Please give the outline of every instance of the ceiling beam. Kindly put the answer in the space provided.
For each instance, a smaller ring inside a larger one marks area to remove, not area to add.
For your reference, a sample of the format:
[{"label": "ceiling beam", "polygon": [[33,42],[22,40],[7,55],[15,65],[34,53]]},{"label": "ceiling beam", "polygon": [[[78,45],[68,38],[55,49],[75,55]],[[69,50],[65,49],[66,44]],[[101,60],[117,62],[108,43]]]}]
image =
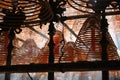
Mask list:
[{"label": "ceiling beam", "polygon": [[24,65],[20,65],[4,66],[0,66],[0,72],[4,72],[19,73],[34,72],[61,72],[76,71],[93,71],[108,70],[120,70],[120,61],[79,61],[81,62],[71,63],[63,63],[47,64],[36,64]]},{"label": "ceiling beam", "polygon": [[[65,17],[65,20],[70,20],[83,18],[87,18],[91,15],[89,14],[85,14],[83,15],[79,15],[69,16],[63,16],[63,19]],[[105,15],[107,16],[116,15],[120,15],[120,11],[116,11],[114,12],[106,12]]]}]

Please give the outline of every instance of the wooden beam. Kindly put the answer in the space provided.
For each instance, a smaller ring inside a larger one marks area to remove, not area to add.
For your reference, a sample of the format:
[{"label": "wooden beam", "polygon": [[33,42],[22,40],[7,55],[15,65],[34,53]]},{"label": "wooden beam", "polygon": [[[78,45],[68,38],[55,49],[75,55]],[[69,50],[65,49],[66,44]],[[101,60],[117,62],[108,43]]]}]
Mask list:
[{"label": "wooden beam", "polygon": [[[66,21],[66,20],[73,20],[74,19],[86,18],[89,17],[90,14],[83,14],[83,15],[74,15],[74,16],[63,16],[63,18],[62,19],[63,21]],[[25,27],[33,27],[33,26],[39,26],[40,25],[40,20],[34,20],[34,21],[24,22],[24,24],[23,25],[26,25]],[[119,15],[120,14],[120,11],[115,11],[115,12],[107,12],[105,13],[106,16],[110,16],[110,15]],[[4,28],[10,28],[9,26],[2,26],[2,24],[0,24],[0,28],[4,27]],[[0,22],[2,19],[0,19]],[[31,24],[31,26],[29,24]],[[29,26],[28,25],[29,25]],[[14,27],[14,26],[13,27]]]},{"label": "wooden beam", "polygon": [[[68,16],[62,16],[64,17],[63,20],[65,17],[65,20],[71,20],[75,19],[86,18],[90,16],[90,14],[83,14],[85,15],[80,15]],[[120,11],[116,11],[114,12],[106,12],[105,15],[108,16],[116,15],[120,15]]]},{"label": "wooden beam", "polygon": [[75,71],[93,71],[108,70],[120,70],[120,61],[80,61],[82,62],[72,63],[63,63],[47,64],[38,64],[22,65],[18,65],[4,66],[0,66],[0,72],[4,72],[19,73],[34,72],[60,72]]}]

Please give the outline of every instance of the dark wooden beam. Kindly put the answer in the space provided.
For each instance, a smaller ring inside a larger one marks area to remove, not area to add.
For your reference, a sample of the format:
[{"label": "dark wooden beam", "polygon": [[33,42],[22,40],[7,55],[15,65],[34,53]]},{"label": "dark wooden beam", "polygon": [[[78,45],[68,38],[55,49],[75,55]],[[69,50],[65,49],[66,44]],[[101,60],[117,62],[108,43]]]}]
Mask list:
[{"label": "dark wooden beam", "polygon": [[[71,20],[75,19],[86,18],[90,16],[90,14],[86,14],[82,15],[78,15],[70,16],[66,16],[67,17],[64,16],[62,17],[65,17],[65,20]],[[120,11],[116,11],[114,12],[106,12],[105,15],[108,16],[116,15],[120,15]]]},{"label": "dark wooden beam", "polygon": [[[76,19],[85,18],[89,17],[90,14],[82,14],[84,15],[79,15],[67,16],[63,16],[63,20],[67,21],[65,20],[71,20]],[[40,20],[33,20],[35,21],[24,22],[24,25],[27,25],[24,27],[28,27],[39,26],[40,24]],[[105,15],[108,16],[115,15],[119,15],[120,13],[120,11],[115,11],[117,12],[106,12]],[[7,26],[8,27],[3,26],[0,24],[0,28],[4,27],[5,28],[10,28]],[[27,24],[31,24],[31,26],[29,25]],[[0,21],[2,20],[1,18]]]},{"label": "dark wooden beam", "polygon": [[33,72],[60,72],[75,71],[93,71],[108,70],[120,70],[120,61],[90,61],[92,62],[88,61],[80,61],[82,62],[72,63],[62,63],[58,64],[60,63],[50,64],[36,64],[24,65],[20,65],[4,66],[0,66],[0,72],[5,72],[18,73]]}]

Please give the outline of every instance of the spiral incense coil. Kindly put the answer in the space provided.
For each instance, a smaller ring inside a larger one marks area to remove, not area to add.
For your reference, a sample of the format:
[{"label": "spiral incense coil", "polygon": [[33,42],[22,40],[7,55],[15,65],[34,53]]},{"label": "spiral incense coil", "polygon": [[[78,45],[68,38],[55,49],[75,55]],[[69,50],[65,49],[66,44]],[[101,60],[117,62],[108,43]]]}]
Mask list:
[{"label": "spiral incense coil", "polygon": [[[100,43],[102,36],[100,26],[101,26],[100,21],[100,17],[97,15],[94,14],[90,16],[83,24],[83,25],[78,34],[78,36],[75,42],[75,46],[76,50],[80,49],[84,51],[84,54],[83,52],[79,53],[76,53],[76,55],[85,56],[87,55],[87,60],[90,61],[94,60],[98,61],[101,60],[102,54],[102,47]],[[109,43],[107,47],[108,59],[109,60],[119,60],[119,56],[117,50],[117,48],[112,39],[109,32],[107,32],[106,35],[106,39],[107,39]],[[81,42],[80,42],[79,38],[81,38],[81,39],[88,47],[87,49],[84,45],[80,45],[83,43]],[[82,59],[77,59],[80,60]],[[85,60],[84,58],[83,60]]]},{"label": "spiral incense coil", "polygon": [[100,11],[106,9],[106,12],[115,12],[119,11],[120,6],[119,5],[119,1],[115,0],[67,0],[68,4],[69,5],[76,10],[80,11],[80,12],[88,14],[86,13],[95,13],[96,11]]},{"label": "spiral incense coil", "polygon": [[42,5],[42,9],[41,7],[39,16],[40,20],[40,23],[45,24],[50,21],[51,21],[53,17],[53,13],[49,3],[44,1]]},{"label": "spiral incense coil", "polygon": [[[49,3],[46,2],[41,0],[37,1],[38,0],[0,0],[0,27],[8,27],[6,28],[13,27],[19,27],[18,24],[19,24],[23,27],[29,27],[38,26],[44,23],[44,24],[48,22],[52,19],[53,16],[52,11],[50,7]],[[7,16],[8,17],[7,22],[5,22],[4,21],[4,19],[6,16],[7,14],[3,11],[7,11],[5,12],[9,11],[11,14],[12,12],[15,13],[11,16],[12,15]],[[16,16],[17,13],[19,13],[19,9],[21,9],[21,11],[25,14],[23,21],[21,18],[22,18],[24,17],[22,17],[18,15]],[[20,23],[22,20],[22,24]],[[5,23],[3,25],[3,22]]]}]

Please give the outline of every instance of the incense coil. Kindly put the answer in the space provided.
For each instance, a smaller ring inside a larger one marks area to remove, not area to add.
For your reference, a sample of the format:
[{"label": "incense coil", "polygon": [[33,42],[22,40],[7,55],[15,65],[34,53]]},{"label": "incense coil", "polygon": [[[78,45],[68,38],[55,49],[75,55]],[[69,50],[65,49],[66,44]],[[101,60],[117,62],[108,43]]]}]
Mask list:
[{"label": "incense coil", "polygon": [[107,13],[108,12],[115,12],[119,11],[120,6],[119,5],[119,1],[117,0],[67,0],[69,6],[70,6],[74,9],[79,11],[83,13],[87,13],[85,14],[90,13],[95,13],[97,11],[101,11],[105,9]]},{"label": "incense coil", "polygon": [[[22,8],[22,12],[25,13],[25,20],[24,20],[22,25],[20,26],[25,27],[29,27],[38,26],[42,24],[45,24],[51,20],[53,16],[52,10],[51,9],[49,3],[48,3],[44,1],[42,1],[38,0],[40,1],[35,0],[37,1],[27,0],[19,0],[15,1],[11,0],[1,0],[0,3],[0,27],[6,27],[8,28],[12,26],[10,25],[14,25],[11,27],[15,27],[19,24],[21,23],[19,23],[21,20],[20,21],[21,17],[22,16],[16,16],[18,17],[13,16],[9,16],[9,21],[6,23],[8,24],[4,23],[5,25],[9,25],[7,26],[2,26],[1,23],[4,22],[4,17],[7,15],[2,11],[5,10],[10,10],[8,11],[12,12],[13,8],[14,5],[16,9],[15,12],[15,13],[19,12],[19,8],[21,7]],[[45,11],[45,15],[44,13]],[[16,22],[17,20],[17,24]]]},{"label": "incense coil", "polygon": [[50,21],[51,21],[53,17],[53,13],[49,3],[47,2],[43,2],[42,5],[42,9],[41,7],[39,16],[40,20],[40,23],[45,24]]}]

